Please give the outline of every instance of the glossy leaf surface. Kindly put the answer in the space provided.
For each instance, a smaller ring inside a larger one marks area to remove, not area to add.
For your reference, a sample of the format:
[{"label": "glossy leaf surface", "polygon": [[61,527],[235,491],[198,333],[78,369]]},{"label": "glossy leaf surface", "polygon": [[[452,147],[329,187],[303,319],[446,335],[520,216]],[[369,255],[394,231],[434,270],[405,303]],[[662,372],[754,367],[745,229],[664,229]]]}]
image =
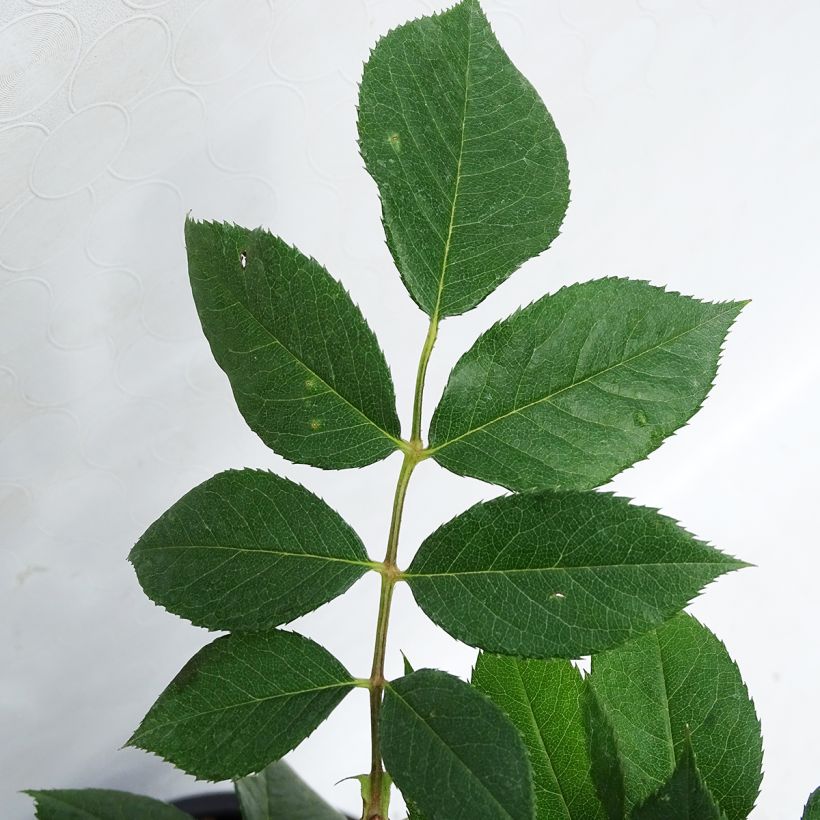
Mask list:
[{"label": "glossy leaf surface", "polygon": [[472,677],[473,685],[493,700],[507,715],[522,735],[533,770],[537,820],[602,820],[605,816],[591,778],[591,767],[582,709],[583,683],[579,671],[566,660],[543,661],[480,653]]},{"label": "glossy leaf surface", "polygon": [[80,790],[33,790],[26,792],[35,799],[36,817],[41,820],[190,820],[190,816],[167,804],[147,797],[120,791],[100,789],[84,789]]},{"label": "glossy leaf surface", "polygon": [[317,262],[262,229],[251,230],[228,224],[187,220],[185,229],[190,279],[200,320],[216,361],[229,377],[238,407],[249,425],[271,449],[293,461],[331,469],[364,466],[387,456],[397,448],[400,431],[390,373],[377,340],[342,285]]},{"label": "glossy leaf surface", "polygon": [[479,303],[526,260],[546,249],[557,235],[569,200],[568,166],[562,140],[539,95],[502,50],[476,0],[464,0],[450,10],[402,25],[379,41],[365,67],[359,97],[359,135],[362,156],[380,191],[387,242],[410,295],[426,313],[438,317],[460,314]]},{"label": "glossy leaf surface", "polygon": [[299,485],[268,472],[248,470],[222,472],[187,493],[149,528],[129,555],[144,590],[153,601],[198,625],[217,630],[264,630],[282,624],[308,612],[346,591],[371,565],[358,535],[323,501]]},{"label": "glossy leaf surface", "polygon": [[617,645],[656,626],[684,607],[711,579],[744,565],[692,537],[671,519],[610,494],[548,491],[509,496],[478,504],[440,528],[423,542],[405,575],[417,602],[430,618],[457,639],[492,652],[529,657],[578,657]]},{"label": "glossy leaf surface", "polygon": [[702,777],[729,820],[744,820],[753,808],[761,782],[762,750],[759,721],[739,672],[720,640],[688,614],[681,614],[661,627],[619,648],[593,656],[590,684],[612,721],[624,767],[627,804],[634,807],[662,786],[673,773],[689,731],[692,743]]},{"label": "glossy leaf surface", "polygon": [[291,632],[273,631],[265,633],[228,635],[217,639],[197,653],[164,691],[127,744],[157,754],[187,772],[207,781],[233,779],[257,772],[301,743],[330,713],[354,685],[350,675],[334,657],[313,641]]},{"label": "glossy leaf surface", "polygon": [[382,746],[385,766],[404,795],[415,804],[426,820],[532,820],[535,814],[531,771],[524,745],[517,730],[499,708],[483,694],[457,678],[437,670],[420,670],[390,683],[386,689],[382,717]]},{"label": "glossy leaf surface", "polygon": [[541,299],[491,327],[457,363],[431,422],[430,451],[435,460],[450,470],[513,489],[589,489],[602,484],[649,453],[699,409],[713,382],[723,339],[744,303],[706,303],[641,282],[622,279],[604,279],[566,287]]},{"label": "glossy leaf surface", "polygon": [[236,781],[235,787],[240,803],[243,820],[346,820],[345,816],[331,807],[315,792],[282,760],[271,764],[258,774],[248,776]]},{"label": "glossy leaf surface", "polygon": [[725,817],[715,802],[698,769],[691,744],[687,739],[672,775],[663,786],[642,804],[633,810],[630,820],[721,820]]}]

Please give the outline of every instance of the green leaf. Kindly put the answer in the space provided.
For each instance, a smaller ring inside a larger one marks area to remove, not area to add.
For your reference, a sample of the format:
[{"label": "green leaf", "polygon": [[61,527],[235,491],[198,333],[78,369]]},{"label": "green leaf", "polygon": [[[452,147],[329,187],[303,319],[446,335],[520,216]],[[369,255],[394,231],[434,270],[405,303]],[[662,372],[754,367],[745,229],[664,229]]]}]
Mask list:
[{"label": "green leaf", "polygon": [[734,302],[710,304],[637,281],[604,279],[566,287],[541,299],[491,327],[457,363],[431,422],[429,454],[449,470],[514,489],[589,489],[602,484],[649,453],[700,409],[715,376],[722,342],[744,303]]},{"label": "green leaf", "polygon": [[318,644],[293,632],[273,631],[265,633],[227,635],[216,640],[196,654],[164,691],[127,744],[157,754],[190,774],[208,780],[234,779],[258,771],[283,756],[308,736],[330,713],[354,685],[351,676],[337,660]]},{"label": "green leaf", "polygon": [[334,510],[302,486],[267,472],[246,470],[222,472],[187,493],[148,529],[129,555],[145,593],[154,601],[198,625],[217,630],[264,630],[291,620],[342,594],[372,565],[359,538]]},{"label": "green leaf", "polygon": [[533,770],[537,820],[602,820],[605,816],[591,778],[591,763],[587,746],[582,707],[584,685],[579,671],[566,660],[531,660],[480,653],[472,678],[473,685],[493,700],[507,715],[522,735]]},{"label": "green leaf", "polygon": [[167,804],[150,798],[120,791],[97,789],[84,789],[80,790],[30,790],[25,792],[35,799],[36,817],[41,820],[190,820],[190,816]]},{"label": "green leaf", "polygon": [[320,264],[262,229],[248,230],[234,225],[188,220],[185,227],[190,279],[200,319],[216,362],[228,375],[238,407],[249,425],[271,449],[293,461],[331,469],[363,466],[383,458],[400,446],[400,431],[390,373],[377,340],[343,287]]},{"label": "green leaf", "polygon": [[403,651],[402,653],[404,674],[406,675],[411,673],[415,671],[411,663]]},{"label": "green leaf", "polygon": [[593,657],[589,682],[612,722],[624,767],[627,804],[631,807],[642,802],[668,780],[684,747],[687,732],[691,730],[691,741],[702,775],[718,804],[731,820],[744,820],[753,808],[761,782],[762,750],[759,721],[739,672],[722,643],[692,617],[682,613],[657,629],[619,648]]},{"label": "green leaf", "polygon": [[804,809],[802,820],[820,820],[820,788],[817,788],[810,796]]},{"label": "green leaf", "polygon": [[418,809],[418,808],[411,800],[405,799],[406,806],[408,811],[408,816],[406,820],[426,820]]},{"label": "green leaf", "polygon": [[589,679],[585,678],[584,685],[582,707],[591,764],[591,776],[608,820],[625,820],[625,778],[622,755],[619,751],[612,722],[589,684]]},{"label": "green leaf", "polygon": [[475,506],[438,529],[423,542],[405,575],[416,600],[429,617],[455,638],[488,651],[528,657],[577,657],[617,645],[658,625],[685,606],[712,579],[745,565],[697,540],[671,520],[651,509],[632,505],[626,500],[605,493],[546,491],[498,498]]},{"label": "green leaf", "polygon": [[266,767],[261,773],[242,778],[235,783],[236,790],[240,803],[243,820],[345,820],[344,816],[331,807],[318,795],[283,761],[277,761]]},{"label": "green leaf", "polygon": [[417,304],[433,317],[461,314],[478,304],[526,260],[546,249],[557,236],[569,199],[568,165],[562,140],[539,95],[503,52],[476,0],[464,0],[449,11],[407,23],[380,40],[365,67],[359,98],[359,135],[362,156],[380,191],[387,242],[406,287]]},{"label": "green leaf", "polygon": [[517,730],[499,708],[470,685],[441,671],[424,669],[390,682],[386,689],[382,717],[382,746],[385,765],[401,792],[417,806],[427,820],[531,820],[534,816],[532,777],[525,747]]},{"label": "green leaf", "polygon": [[676,766],[671,776],[663,786],[632,812],[631,820],[722,820],[723,815],[706,785],[697,767],[691,743],[686,737]]}]

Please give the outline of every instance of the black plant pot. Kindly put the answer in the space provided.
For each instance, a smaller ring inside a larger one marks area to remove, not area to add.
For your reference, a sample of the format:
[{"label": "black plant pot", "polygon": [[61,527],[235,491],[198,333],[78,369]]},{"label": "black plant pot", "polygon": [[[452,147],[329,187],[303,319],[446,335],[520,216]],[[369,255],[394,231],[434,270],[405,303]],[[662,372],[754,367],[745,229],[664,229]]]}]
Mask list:
[{"label": "black plant pot", "polygon": [[191,816],[197,820],[242,820],[238,802],[234,792],[216,792],[209,794],[196,796],[175,801],[172,805]]},{"label": "black plant pot", "polygon": [[235,793],[231,792],[217,792],[209,794],[201,795],[174,801],[173,806],[190,815],[197,820],[241,820],[239,805]]}]

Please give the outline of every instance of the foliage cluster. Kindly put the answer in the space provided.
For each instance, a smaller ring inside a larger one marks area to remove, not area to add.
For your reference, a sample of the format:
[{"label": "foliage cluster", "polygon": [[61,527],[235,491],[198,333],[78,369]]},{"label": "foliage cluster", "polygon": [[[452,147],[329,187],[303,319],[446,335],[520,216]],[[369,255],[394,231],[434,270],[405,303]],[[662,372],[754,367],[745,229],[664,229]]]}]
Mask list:
[{"label": "foliage cluster", "polygon": [[[354,530],[318,496],[285,478],[251,468],[220,473],[189,492],[148,529],[129,556],[146,594],[172,613],[223,635],[195,655],[162,693],[129,742],[205,780],[236,779],[246,819],[340,818],[278,761],[310,734],[354,687],[370,690],[371,770],[362,776],[364,820],[387,817],[391,781],[403,792],[413,818],[431,820],[744,820],[754,807],[761,780],[762,750],[758,719],[737,668],[718,638],[682,610],[710,581],[745,564],[697,539],[665,515],[596,489],[655,449],[698,410],[713,384],[723,341],[743,302],[708,303],[639,281],[611,277],[563,288],[495,323],[457,362],[424,436],[421,412],[426,371],[441,320],[469,311],[557,236],[569,201],[569,171],[563,142],[541,98],[503,52],[476,0],[464,0],[448,11],[403,25],[379,41],[363,71],[358,120],[361,155],[380,192],[386,241],[411,298],[431,319],[418,368],[410,436],[403,438],[389,369],[376,337],[343,287],[316,261],[265,230],[189,220],[185,227],[191,285],[204,332],[247,423],[272,450],[293,461],[326,469],[362,468],[399,451],[401,462],[385,559],[373,561]],[[380,572],[382,582],[372,670],[357,678],[322,646],[281,626],[344,593],[366,572]],[[441,671],[409,668],[400,679],[385,680],[384,663],[391,599],[396,583],[407,583],[422,610],[453,637],[481,650],[470,683]],[[415,467],[427,458],[455,473],[503,486],[512,493],[472,507],[429,535],[406,568],[397,562],[404,497]],[[145,799],[91,790],[35,793],[40,817],[179,818],[179,811]],[[585,677],[571,661],[589,655],[593,664]],[[804,817],[819,816],[816,796]]]}]

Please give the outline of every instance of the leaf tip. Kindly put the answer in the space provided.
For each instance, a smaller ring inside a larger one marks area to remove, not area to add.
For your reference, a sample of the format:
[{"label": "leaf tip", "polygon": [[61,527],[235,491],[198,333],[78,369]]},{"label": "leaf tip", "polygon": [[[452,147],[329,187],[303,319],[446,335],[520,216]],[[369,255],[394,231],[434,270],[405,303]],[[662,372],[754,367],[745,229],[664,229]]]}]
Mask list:
[{"label": "leaf tip", "polygon": [[755,567],[755,565],[747,562],[734,556],[713,547],[708,547],[718,554],[720,565],[725,568],[722,572],[726,573],[748,568]]}]

